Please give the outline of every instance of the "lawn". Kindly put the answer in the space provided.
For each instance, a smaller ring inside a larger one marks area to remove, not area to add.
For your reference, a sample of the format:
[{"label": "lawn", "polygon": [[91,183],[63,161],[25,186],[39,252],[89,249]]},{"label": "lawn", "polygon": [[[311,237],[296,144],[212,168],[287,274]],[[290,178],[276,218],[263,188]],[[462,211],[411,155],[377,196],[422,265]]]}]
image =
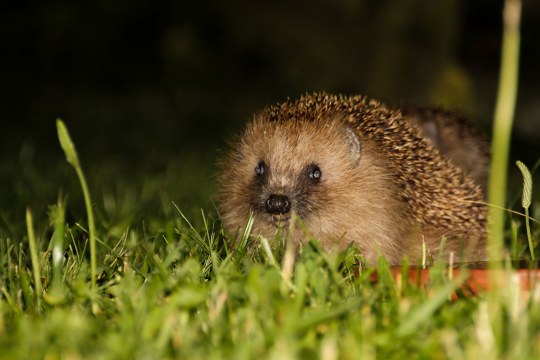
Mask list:
[{"label": "lawn", "polygon": [[[534,284],[524,292],[510,262],[503,267],[501,287],[471,295],[466,281],[467,272],[454,276],[445,263],[435,262],[430,269],[430,281],[423,285],[408,280],[407,264],[403,265],[402,276],[392,276],[389,267],[381,257],[376,267],[362,266],[360,255],[354,246],[340,253],[323,251],[314,238],[295,255],[288,252],[287,243],[259,238],[254,247],[231,247],[211,206],[203,210],[185,209],[162,191],[168,183],[163,176],[145,180],[143,191],[133,193],[132,185],[115,184],[114,191],[103,189],[80,219],[71,214],[68,196],[63,195],[43,213],[33,213],[29,208],[25,216],[3,215],[4,225],[0,227],[0,357],[8,359],[55,358],[187,358],[192,359],[231,358],[238,359],[269,358],[380,359],[427,358],[501,358],[532,359],[540,357],[540,287]],[[515,228],[511,250],[513,258],[525,258],[529,252],[524,228]],[[76,167],[81,164],[67,141],[63,142],[68,161]],[[158,206],[148,206],[142,193],[159,194]],[[95,239],[95,251],[91,251],[91,239]],[[533,228],[533,239],[538,240],[538,232]],[[78,176],[64,163],[73,178]],[[249,221],[246,225],[246,237],[249,232]]]}]

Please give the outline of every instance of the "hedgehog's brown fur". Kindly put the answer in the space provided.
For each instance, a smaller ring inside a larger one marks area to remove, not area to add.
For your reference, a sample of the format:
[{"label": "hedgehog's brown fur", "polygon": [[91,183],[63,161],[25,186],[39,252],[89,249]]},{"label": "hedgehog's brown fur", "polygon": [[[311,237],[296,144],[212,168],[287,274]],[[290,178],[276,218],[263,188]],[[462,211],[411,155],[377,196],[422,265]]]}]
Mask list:
[{"label": "hedgehog's brown fur", "polygon": [[[465,250],[476,260],[484,256],[485,232],[485,208],[482,204],[482,190],[475,182],[436,149],[430,141],[423,137],[419,128],[411,124],[401,113],[373,100],[358,96],[351,97],[316,94],[270,107],[257,114],[238,141],[232,145],[232,151],[222,162],[219,177],[220,189],[218,204],[225,228],[233,234],[240,229],[251,211],[256,219],[252,234],[270,237],[281,227],[281,220],[289,220],[289,216],[267,214],[264,203],[270,194],[285,194],[291,198],[291,208],[304,222],[309,232],[328,249],[342,248],[351,243],[356,244],[369,261],[373,261],[379,252],[396,265],[404,256],[419,258],[423,239],[432,255],[438,255],[441,236],[447,236],[446,251],[455,251],[457,256]],[[310,164],[321,164],[322,180],[314,185],[307,180],[306,167]],[[254,169],[261,160],[267,161],[269,170],[263,181],[255,175]],[[300,242],[307,238],[298,230],[289,236]],[[358,141],[360,147],[356,150],[354,141]],[[356,139],[351,139],[348,130]]]},{"label": "hedgehog's brown fur", "polygon": [[484,191],[487,187],[490,151],[488,140],[484,133],[480,131],[477,127],[461,114],[444,110],[439,108],[416,107],[403,109],[402,114],[414,124],[421,127],[423,136],[427,137],[444,156],[448,158],[463,170],[467,174],[472,177],[475,182],[481,186]]}]

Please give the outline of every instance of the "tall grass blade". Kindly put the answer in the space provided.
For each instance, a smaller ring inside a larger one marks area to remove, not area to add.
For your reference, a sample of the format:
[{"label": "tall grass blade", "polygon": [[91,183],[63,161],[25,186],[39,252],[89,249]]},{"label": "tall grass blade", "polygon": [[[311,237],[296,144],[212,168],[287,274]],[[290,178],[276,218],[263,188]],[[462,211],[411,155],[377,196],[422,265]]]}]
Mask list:
[{"label": "tall grass blade", "polygon": [[[508,168],[509,146],[517,92],[519,60],[520,33],[519,29],[521,9],[521,0],[505,0],[503,19],[504,24],[499,85],[494,120],[493,134],[491,147],[492,151],[488,193],[488,203],[495,205],[488,208],[489,240],[488,253],[490,260],[502,259],[504,231],[504,211],[497,207],[504,207],[506,202],[507,168]],[[499,263],[492,260],[491,264]]]},{"label": "tall grass blade", "polygon": [[92,203],[86,180],[74,145],[67,129],[65,125],[61,119],[57,119],[57,128],[58,136],[61,146],[64,151],[67,160],[74,168],[78,176],[80,182],[84,197],[88,220],[91,264],[91,282],[93,297],[95,297],[97,271],[96,262],[96,245],[95,232],[94,217],[92,207]]},{"label": "tall grass blade", "polygon": [[61,302],[64,298],[64,288],[62,280],[63,276],[62,270],[64,259],[64,249],[65,227],[65,208],[66,200],[59,195],[57,203],[55,207],[53,207],[54,225],[54,230],[51,247],[52,255],[53,278],[50,292],[44,294],[44,299],[51,304],[56,304]]},{"label": "tall grass blade", "polygon": [[29,208],[27,208],[26,213],[27,232],[28,232],[29,243],[31,259],[32,266],[34,278],[34,284],[36,293],[37,305],[37,309],[41,308],[40,307],[40,303],[42,294],[42,288],[40,268],[37,249],[34,230],[33,225],[33,219],[32,214]]}]

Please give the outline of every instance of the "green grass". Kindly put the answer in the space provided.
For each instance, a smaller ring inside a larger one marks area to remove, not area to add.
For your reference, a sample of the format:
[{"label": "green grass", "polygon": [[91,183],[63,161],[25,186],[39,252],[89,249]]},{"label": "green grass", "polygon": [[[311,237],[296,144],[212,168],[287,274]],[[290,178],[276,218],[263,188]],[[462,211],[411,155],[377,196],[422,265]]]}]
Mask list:
[{"label": "green grass", "polygon": [[[99,200],[94,203],[96,234],[96,276],[93,280],[87,220],[69,214],[71,205],[62,195],[47,213],[28,212],[26,226],[0,227],[0,358],[12,359],[43,358],[187,358],[191,359],[246,358],[402,359],[407,357],[422,358],[538,358],[540,354],[540,293],[538,287],[531,295],[520,293],[511,270],[502,276],[510,281],[504,289],[467,297],[460,288],[463,278],[450,278],[443,263],[431,267],[432,280],[425,289],[404,280],[395,281],[382,258],[376,268],[358,268],[360,255],[353,247],[339,253],[327,253],[314,241],[305,246],[297,256],[285,262],[286,250],[280,243],[261,241],[254,249],[233,251],[227,247],[224,234],[212,211],[181,211],[183,206],[163,194],[164,179],[155,178],[145,191],[159,195],[162,209],[144,209],[145,203],[133,201],[130,186],[120,187],[114,194],[93,192]],[[528,254],[526,232],[518,228],[514,252],[520,258]],[[538,239],[538,228],[532,225],[532,238]],[[378,282],[370,277],[375,270],[378,274]],[[459,299],[451,300],[455,290]],[[115,206],[108,204],[114,196]],[[95,280],[97,290],[91,290]]]},{"label": "green grass", "polygon": [[[116,177],[114,186],[99,185],[91,208],[95,218],[95,251],[92,257],[84,200],[77,187],[72,187],[45,211],[29,209],[27,214],[3,210],[0,225],[0,358],[13,359],[44,358],[190,358],[247,358],[402,359],[406,357],[423,358],[538,358],[540,354],[540,287],[529,293],[521,293],[512,270],[504,270],[505,288],[464,297],[463,278],[450,276],[444,263],[436,264],[430,269],[432,281],[424,288],[402,279],[394,280],[385,261],[381,259],[375,268],[359,268],[360,254],[352,247],[340,253],[326,253],[315,240],[306,245],[297,256],[290,256],[282,244],[261,239],[255,248],[248,249],[245,241],[234,251],[230,249],[211,205],[206,206],[209,211],[194,210],[190,201],[178,201],[163,189],[173,189],[173,184],[185,189],[196,189],[196,181],[186,176],[185,168],[179,167],[166,173],[147,176],[139,187],[124,177]],[[537,249],[540,228],[533,222],[525,232],[523,218],[515,217],[509,250],[512,259],[529,258],[528,239]],[[53,171],[39,181],[43,183],[59,181]],[[77,176],[67,163],[54,169]],[[90,190],[98,176],[90,172]],[[374,282],[371,276],[376,270],[379,281]],[[25,173],[36,175],[36,171],[25,169]],[[249,221],[244,238],[249,234]]]}]

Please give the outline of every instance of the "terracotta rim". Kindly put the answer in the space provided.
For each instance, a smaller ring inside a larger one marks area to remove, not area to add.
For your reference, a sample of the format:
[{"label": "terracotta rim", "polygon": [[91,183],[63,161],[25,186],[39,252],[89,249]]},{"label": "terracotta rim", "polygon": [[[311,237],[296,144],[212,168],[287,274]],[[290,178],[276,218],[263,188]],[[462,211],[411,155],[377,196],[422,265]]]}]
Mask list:
[{"label": "terracotta rim", "polygon": [[[491,270],[487,268],[486,263],[482,263],[480,267],[474,267],[466,266],[445,270],[445,274],[454,278],[459,277],[462,272],[466,272],[467,279],[460,289],[462,294],[466,296],[475,295],[481,292],[490,290],[494,288],[491,283],[491,279],[492,271],[500,271],[504,274],[512,273],[517,275],[517,279],[522,292],[530,292],[536,285],[540,284],[540,270],[537,263],[533,264],[526,262],[519,262],[519,267],[509,270],[504,268]],[[430,269],[424,269],[416,267],[410,267],[407,272],[408,279],[409,283],[417,286],[423,288],[430,284]],[[403,280],[403,271],[402,267],[395,266],[390,268],[393,278],[400,284]],[[509,277],[501,276],[502,282],[499,286],[506,286],[509,285],[503,281]],[[376,272],[372,274],[372,281],[378,281],[378,276]],[[454,298],[459,297],[455,293]]]}]

